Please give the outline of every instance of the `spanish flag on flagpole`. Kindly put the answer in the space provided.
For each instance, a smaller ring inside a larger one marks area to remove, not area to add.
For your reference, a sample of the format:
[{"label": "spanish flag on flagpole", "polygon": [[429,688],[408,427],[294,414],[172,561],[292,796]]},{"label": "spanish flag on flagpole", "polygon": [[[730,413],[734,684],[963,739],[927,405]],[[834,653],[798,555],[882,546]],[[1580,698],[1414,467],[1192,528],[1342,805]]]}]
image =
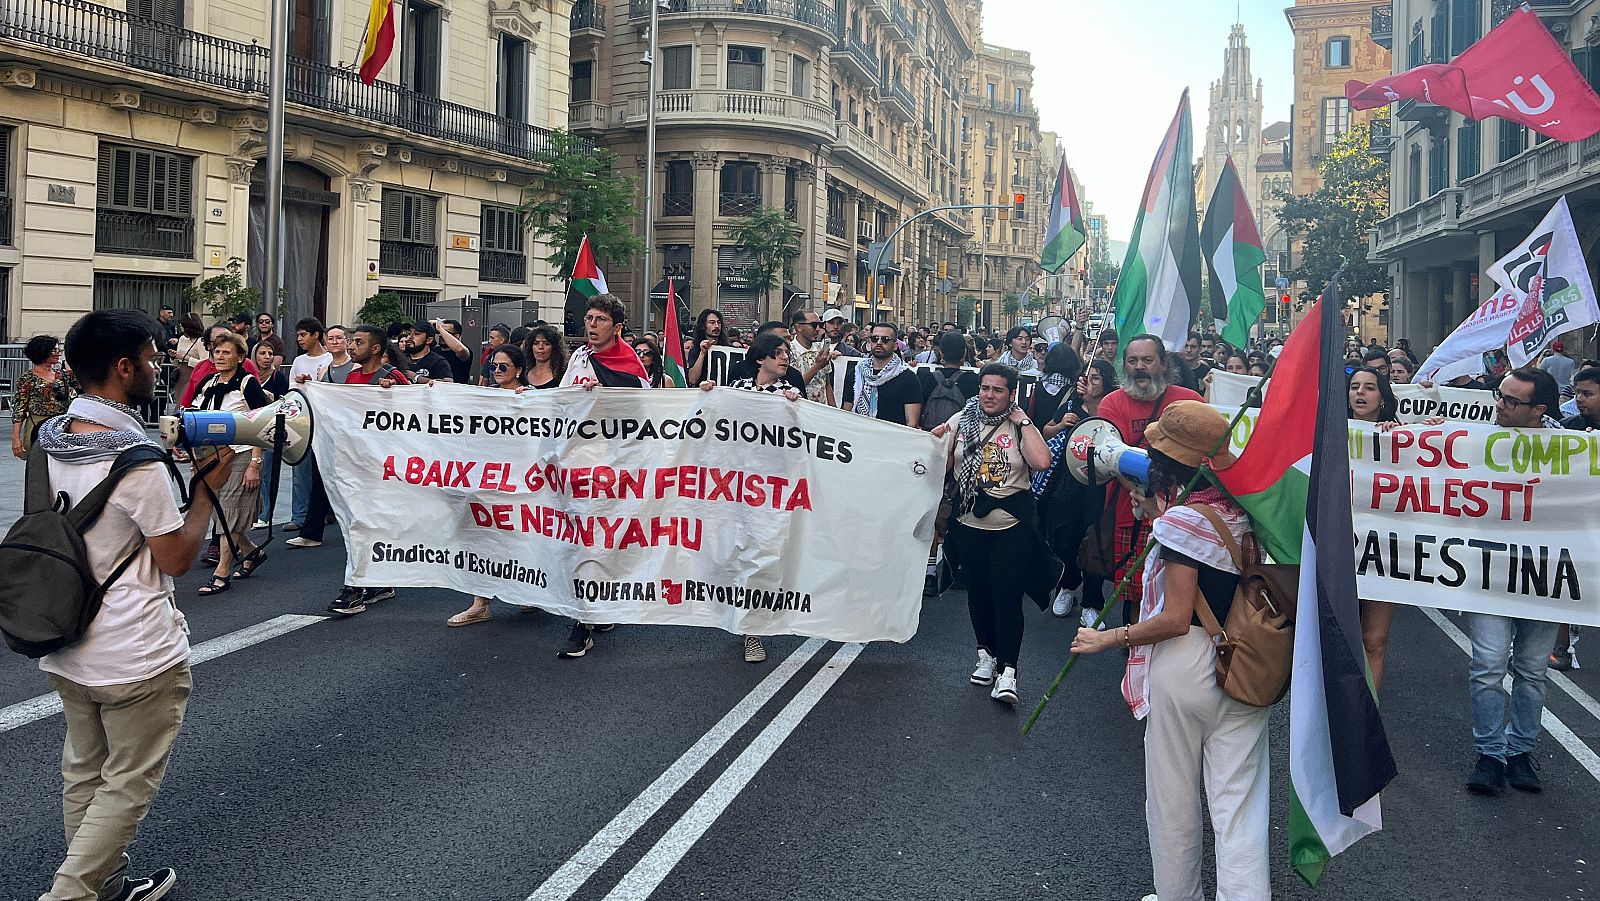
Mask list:
[{"label": "spanish flag on flagpole", "polygon": [[392,52],[394,41],[394,19],[393,0],[372,0],[360,59],[359,76],[365,84],[373,84]]}]

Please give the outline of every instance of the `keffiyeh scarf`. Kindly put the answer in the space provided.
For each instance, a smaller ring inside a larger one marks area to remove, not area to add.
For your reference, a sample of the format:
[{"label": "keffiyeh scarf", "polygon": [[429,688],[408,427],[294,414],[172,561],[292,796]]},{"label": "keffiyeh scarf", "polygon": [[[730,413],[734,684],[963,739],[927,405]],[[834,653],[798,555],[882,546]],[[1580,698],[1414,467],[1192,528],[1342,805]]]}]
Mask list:
[{"label": "keffiyeh scarf", "polygon": [[853,410],[857,414],[876,418],[878,406],[878,388],[909,369],[901,357],[893,355],[881,370],[874,370],[871,361],[864,361],[857,366]]},{"label": "keffiyeh scarf", "polygon": [[[74,399],[65,414],[47,420],[40,426],[37,442],[49,456],[65,463],[82,464],[113,460],[124,450],[139,444],[156,444],[147,434],[136,410],[130,406],[89,395],[81,395]],[[101,425],[113,430],[78,433],[67,433],[67,426],[74,419]]]},{"label": "keffiyeh scarf", "polygon": [[969,512],[976,501],[977,487],[976,481],[981,462],[981,448],[986,438],[990,434],[1009,418],[1016,405],[1012,405],[1000,413],[990,417],[983,413],[977,397],[968,400],[962,411],[958,429],[957,439],[962,449],[962,460],[957,475],[957,482],[960,492],[961,513]]}]

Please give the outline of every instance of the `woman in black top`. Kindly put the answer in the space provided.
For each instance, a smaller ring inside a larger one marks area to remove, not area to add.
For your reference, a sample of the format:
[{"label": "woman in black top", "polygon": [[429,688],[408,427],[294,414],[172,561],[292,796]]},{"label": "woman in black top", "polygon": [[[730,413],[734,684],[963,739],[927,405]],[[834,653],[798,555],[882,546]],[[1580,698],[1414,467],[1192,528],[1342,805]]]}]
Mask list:
[{"label": "woman in black top", "polygon": [[[1100,521],[1106,504],[1107,485],[1087,486],[1065,472],[1062,453],[1058,459],[1058,470],[1040,500],[1041,527],[1054,552],[1065,564],[1058,592],[1052,604],[1052,614],[1064,618],[1081,601],[1083,624],[1088,625],[1099,620],[1104,604],[1104,581],[1107,574],[1082,571],[1079,550],[1090,527]],[[1058,408],[1052,420],[1044,420],[1043,434],[1049,440],[1074,427],[1083,420],[1096,416],[1102,399],[1117,388],[1115,369],[1110,362],[1096,357],[1085,366],[1071,394]]]},{"label": "woman in black top", "polygon": [[1058,408],[1071,394],[1083,369],[1082,359],[1066,342],[1060,342],[1050,349],[1045,358],[1043,371],[1033,402],[1032,418],[1038,423],[1049,423],[1057,418]]},{"label": "woman in black top", "polygon": [[525,382],[532,388],[541,390],[559,387],[566,368],[566,353],[561,335],[553,327],[547,325],[535,327],[527,332],[523,352],[526,367]]},{"label": "woman in black top", "polygon": [[636,339],[633,344],[635,352],[638,356],[649,377],[651,388],[658,388],[669,387],[666,383],[663,356],[659,344],[651,338],[646,337]]}]

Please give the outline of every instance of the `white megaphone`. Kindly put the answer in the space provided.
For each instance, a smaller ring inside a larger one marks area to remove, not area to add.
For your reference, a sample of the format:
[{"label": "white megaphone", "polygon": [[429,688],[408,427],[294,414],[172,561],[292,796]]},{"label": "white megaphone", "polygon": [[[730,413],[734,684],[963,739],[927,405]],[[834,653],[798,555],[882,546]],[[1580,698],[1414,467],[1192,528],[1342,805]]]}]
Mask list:
[{"label": "white megaphone", "polygon": [[274,450],[281,416],[283,435],[282,460],[289,465],[299,464],[310,452],[313,422],[309,404],[299,390],[291,390],[275,403],[242,413],[226,411],[184,411],[178,416],[163,416],[160,420],[160,433],[163,445],[169,450],[180,445],[191,448],[245,445]]},{"label": "white megaphone", "polygon": [[1149,456],[1147,450],[1127,445],[1115,424],[1106,419],[1095,417],[1081,421],[1070,433],[1064,448],[1064,462],[1075,479],[1085,485],[1102,485],[1119,474],[1143,486],[1148,486]]}]

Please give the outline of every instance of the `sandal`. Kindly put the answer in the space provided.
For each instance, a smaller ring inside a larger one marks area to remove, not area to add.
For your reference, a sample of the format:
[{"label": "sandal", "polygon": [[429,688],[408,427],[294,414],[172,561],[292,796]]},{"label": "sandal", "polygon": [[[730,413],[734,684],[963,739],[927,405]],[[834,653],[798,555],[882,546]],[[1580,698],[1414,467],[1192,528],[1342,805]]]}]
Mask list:
[{"label": "sandal", "polygon": [[228,591],[231,587],[231,577],[214,576],[209,583],[197,589],[197,594],[204,596],[210,596],[222,593]]},{"label": "sandal", "polygon": [[263,548],[258,548],[244,557],[240,564],[233,572],[229,578],[233,579],[248,579],[267,559],[267,554]]},{"label": "sandal", "polygon": [[480,623],[490,620],[492,616],[489,608],[486,606],[478,609],[468,609],[453,616],[447,620],[447,625],[451,627],[461,627]]}]

